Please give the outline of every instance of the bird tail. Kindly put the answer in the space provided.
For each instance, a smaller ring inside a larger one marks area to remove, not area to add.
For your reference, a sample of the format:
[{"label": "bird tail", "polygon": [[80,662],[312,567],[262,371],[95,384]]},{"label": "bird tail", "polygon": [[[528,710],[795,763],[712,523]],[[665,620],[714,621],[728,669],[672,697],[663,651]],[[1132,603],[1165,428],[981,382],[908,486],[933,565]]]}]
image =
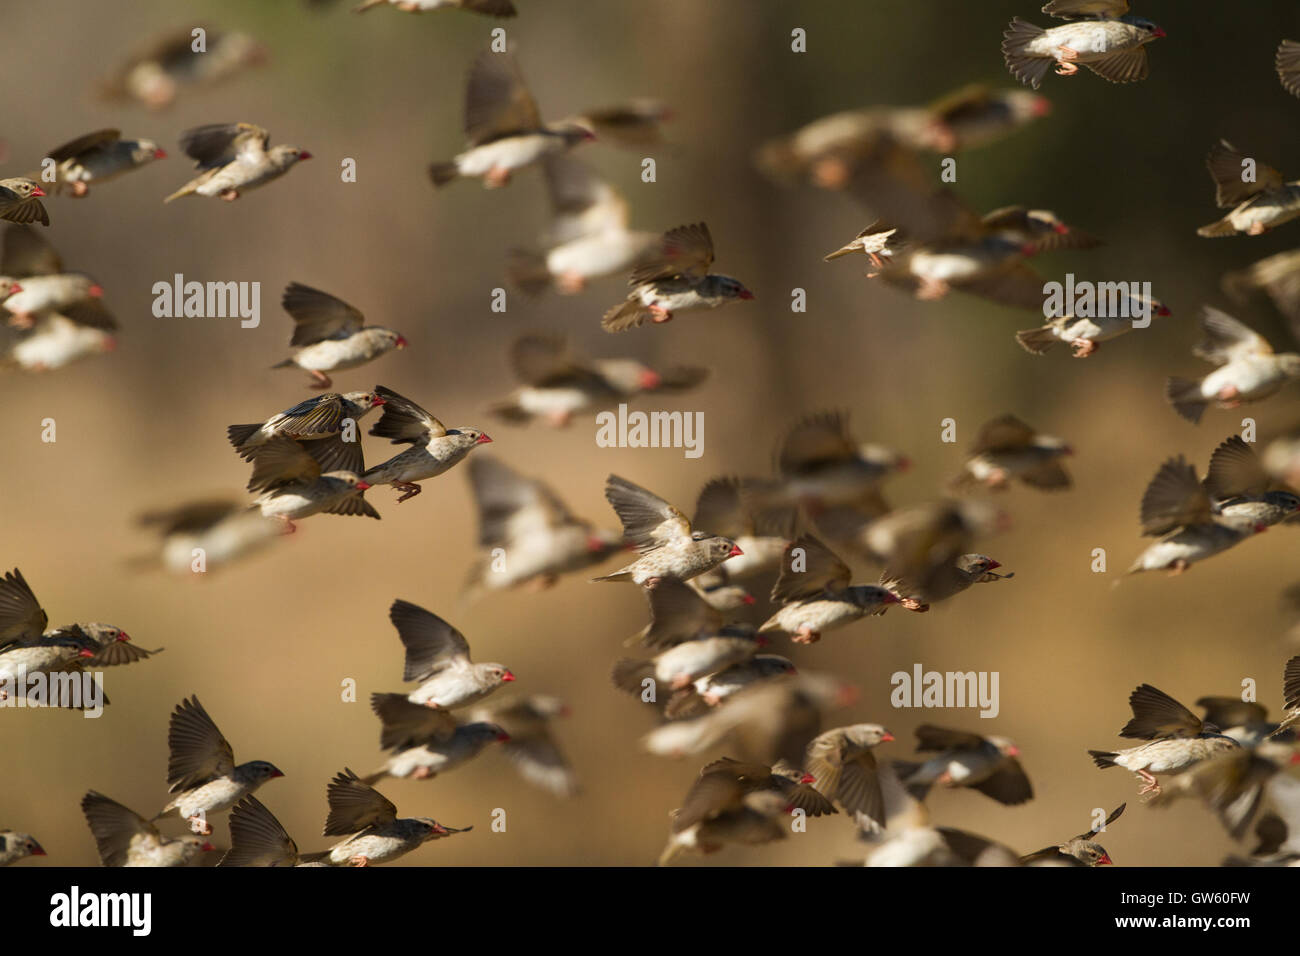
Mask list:
[{"label": "bird tail", "polygon": [[630,298],[607,311],[602,318],[602,327],[608,332],[620,332],[638,326],[644,321],[646,313],[638,298]]},{"label": "bird tail", "polygon": [[1050,326],[1024,330],[1016,332],[1016,338],[1019,344],[1027,351],[1033,354],[1043,354],[1059,341]]},{"label": "bird tail", "polygon": [[455,180],[459,175],[458,165],[453,161],[447,162],[435,162],[429,166],[429,174],[434,186],[440,188]]},{"label": "bird tail", "polygon": [[1026,52],[1027,45],[1045,33],[1045,29],[1016,17],[1012,20],[1004,34],[1001,49],[1009,69],[1022,82],[1030,85],[1037,91],[1053,62],[1053,58],[1031,55]]},{"label": "bird tail", "polygon": [[545,257],[538,253],[524,250],[511,250],[508,255],[506,267],[508,277],[512,284],[528,297],[534,297],[545,291],[550,286],[552,278],[546,264]]},{"label": "bird tail", "polygon": [[632,572],[626,568],[607,575],[593,578],[590,579],[590,583],[605,582],[618,582],[632,580]]},{"label": "bird tail", "polygon": [[270,367],[276,369],[294,367],[296,364],[293,359],[286,359]]},{"label": "bird tail", "polygon": [[1197,234],[1202,237],[1217,238],[1236,235],[1237,230],[1226,217],[1210,224],[1197,228]]},{"label": "bird tail", "polygon": [[1093,759],[1097,767],[1103,769],[1117,766],[1115,759],[1118,755],[1116,752],[1110,752],[1090,750],[1087,752]]},{"label": "bird tail", "polygon": [[829,254],[824,257],[824,261],[831,261],[842,257],[848,255],[854,251],[853,244],[851,243]]},{"label": "bird tail", "polygon": [[652,661],[640,659],[625,658],[616,661],[611,671],[611,678],[615,686],[624,691],[631,694],[640,694],[642,690],[642,682],[648,677],[652,677],[654,672],[654,665]]},{"label": "bird tail", "polygon": [[1198,424],[1207,404],[1200,394],[1200,385],[1198,381],[1175,377],[1168,377],[1166,384],[1166,398],[1181,417],[1194,424]]},{"label": "bird tail", "polygon": [[227,430],[228,438],[232,445],[237,449],[241,449],[248,440],[261,429],[261,424],[253,423],[255,424],[240,424],[228,426]]},{"label": "bird tail", "polygon": [[164,203],[169,203],[174,200],[194,193],[197,187],[195,181],[192,181],[181,188],[164,199]]},{"label": "bird tail", "polygon": [[686,845],[675,833],[669,840],[669,841],[660,855],[657,862],[657,866],[666,866],[672,863],[679,857],[684,854],[687,848]]}]

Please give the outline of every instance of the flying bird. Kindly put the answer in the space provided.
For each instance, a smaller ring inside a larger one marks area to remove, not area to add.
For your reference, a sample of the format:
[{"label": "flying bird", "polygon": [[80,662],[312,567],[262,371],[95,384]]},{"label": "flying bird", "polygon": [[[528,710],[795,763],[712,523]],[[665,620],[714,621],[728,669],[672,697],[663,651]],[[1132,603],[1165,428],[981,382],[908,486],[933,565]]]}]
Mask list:
[{"label": "flying bird", "polygon": [[410,447],[382,463],[365,470],[361,477],[369,484],[389,484],[402,493],[397,500],[399,504],[422,492],[419,482],[439,476],[463,460],[476,446],[493,441],[485,432],[473,427],[447,428],[429,412],[404,396],[382,386],[376,386],[375,393],[383,400],[384,410],[380,419],[369,431],[370,435],[389,439],[391,444],[406,444]]},{"label": "flying bird", "polygon": [[333,385],[328,373],[355,368],[368,363],[394,349],[405,349],[409,343],[400,333],[383,327],[365,325],[364,315],[353,306],[325,292],[294,282],[285,289],[281,304],[294,320],[295,326],[290,345],[296,350],[293,356],[272,368],[299,367],[312,375],[312,388],[327,389]]},{"label": "flying bird", "polygon": [[1144,45],[1167,35],[1165,31],[1150,20],[1128,14],[1129,0],[1051,0],[1042,9],[1044,13],[1070,22],[1046,29],[1014,17],[1005,33],[1001,49],[1008,69],[1020,81],[1037,89],[1054,63],[1057,75],[1068,76],[1076,74],[1080,64],[1113,84],[1144,80],[1148,74],[1148,60]]},{"label": "flying bird", "polygon": [[242,122],[229,124],[212,124],[188,129],[181,135],[181,147],[203,172],[166,198],[165,203],[189,195],[218,198],[230,202],[239,199],[242,194],[262,186],[282,176],[300,161],[312,158],[311,153],[296,146],[286,145],[269,146],[270,132],[257,125]]},{"label": "flying bird", "polygon": [[1196,425],[1210,404],[1229,409],[1268,398],[1300,374],[1300,353],[1276,353],[1267,340],[1236,319],[1207,305],[1200,324],[1206,338],[1193,349],[1193,354],[1218,368],[1198,380],[1173,376],[1167,379],[1165,393],[1177,414]]}]

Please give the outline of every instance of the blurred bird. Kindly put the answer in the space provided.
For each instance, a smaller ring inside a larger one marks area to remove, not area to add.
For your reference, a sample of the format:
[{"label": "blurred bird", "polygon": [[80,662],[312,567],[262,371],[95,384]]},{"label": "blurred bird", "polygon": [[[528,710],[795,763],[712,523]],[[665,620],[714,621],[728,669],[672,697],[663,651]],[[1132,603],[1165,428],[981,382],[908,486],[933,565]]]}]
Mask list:
[{"label": "blurred bird", "polygon": [[[187,26],[153,38],[149,44],[130,56],[100,87],[100,95],[107,100],[132,99],[151,109],[162,109],[171,105],[183,88],[215,85],[248,68],[266,62],[266,51],[256,40],[244,33],[219,31],[211,28]],[[202,30],[202,42],[197,34]]]},{"label": "blurred bird", "polygon": [[422,488],[417,482],[437,477],[460,462],[478,445],[493,441],[487,434],[475,428],[466,427],[449,429],[424,409],[405,397],[382,386],[377,386],[375,391],[385,405],[381,418],[370,430],[371,435],[390,439],[391,444],[410,444],[409,448],[380,464],[367,469],[361,477],[370,484],[390,484],[402,493],[397,500],[399,504],[421,492]]},{"label": "blurred bird", "polygon": [[1263,291],[1268,295],[1276,309],[1288,319],[1293,338],[1300,340],[1300,250],[1292,250],[1267,257],[1243,269],[1230,271],[1222,276],[1221,285],[1225,292],[1239,301],[1245,300],[1250,292]]},{"label": "blurred bird", "polygon": [[1069,488],[1073,484],[1060,459],[1073,453],[1071,447],[1062,439],[1040,433],[1013,415],[1006,413],[981,425],[962,472],[952,483],[954,490],[981,483],[992,490],[1005,490],[1015,479],[1040,490],[1055,491]]},{"label": "blurred bird", "polygon": [[765,654],[755,654],[750,658],[698,679],[688,688],[676,691],[664,705],[663,714],[669,720],[699,716],[718,706],[739,692],[762,683],[797,673],[795,666],[784,656]]},{"label": "blurred bird", "polygon": [[1275,393],[1290,380],[1300,375],[1300,355],[1293,353],[1276,353],[1264,338],[1234,318],[1207,305],[1201,323],[1206,339],[1192,350],[1194,355],[1218,367],[1201,379],[1167,378],[1166,397],[1179,415],[1194,424],[1198,423],[1208,405],[1231,409],[1267,398]]},{"label": "blurred bird", "polygon": [[895,740],[890,731],[877,724],[863,723],[832,729],[817,736],[808,746],[806,766],[818,791],[852,815],[860,827],[879,828],[885,824],[885,810],[873,750],[878,744]]},{"label": "blurred bird", "polygon": [[404,349],[409,343],[399,332],[376,326],[364,326],[364,315],[351,305],[325,292],[294,282],[285,289],[281,304],[294,320],[295,328],[290,345],[298,350],[292,356],[272,368],[298,367],[309,372],[313,379],[311,388],[326,389],[333,385],[328,373],[355,368],[368,363],[394,349]]},{"label": "blurred bird", "polygon": [[422,681],[421,685],[406,696],[410,702],[432,708],[448,710],[466,706],[483,698],[501,686],[516,679],[510,670],[498,663],[474,663],[470,660],[468,643],[462,634],[443,619],[411,603],[398,599],[391,605],[389,616],[405,649],[403,681]]},{"label": "blurred bird", "polygon": [[1114,864],[1104,847],[1093,841],[1093,837],[1103,832],[1117,819],[1123,814],[1126,804],[1122,803],[1107,816],[1103,824],[1075,837],[1060,845],[1050,846],[1020,858],[1020,863],[1028,865],[1040,862],[1049,862],[1062,863],[1061,858],[1066,858],[1067,865],[1080,865],[1088,867]]},{"label": "blurred bird", "polygon": [[688,584],[669,579],[662,582],[655,588],[645,590],[650,612],[650,622],[639,632],[624,642],[625,646],[636,646],[659,650],[723,633],[726,628],[726,614],[712,605]]},{"label": "blurred bird", "polygon": [[8,829],[0,829],[0,866],[7,866],[29,856],[46,856],[46,852],[33,836]]},{"label": "blurred bird", "polygon": [[1232,435],[1219,444],[1212,454],[1204,485],[1213,502],[1214,511],[1221,521],[1234,524],[1270,526],[1293,519],[1300,510],[1300,497],[1289,488],[1281,487],[1269,477],[1257,455],[1239,435]]},{"label": "blurred bird", "polygon": [[916,799],[923,799],[934,784],[974,789],[1005,805],[1018,805],[1033,798],[1033,788],[1018,759],[1020,752],[1010,740],[1004,737],[943,728],[926,724],[916,729],[918,752],[940,752],[921,763],[895,761],[893,765],[900,779]]},{"label": "blurred bird", "polygon": [[511,0],[363,0],[362,4],[354,8],[354,12],[364,12],[380,5],[388,4],[406,12],[416,13],[442,9],[459,9],[496,17],[507,18],[516,16],[517,12]]},{"label": "blurred bird", "polygon": [[566,427],[578,413],[610,406],[638,395],[671,392],[692,388],[708,376],[707,369],[688,366],[673,367],[661,373],[634,359],[589,359],[576,353],[562,336],[532,333],[520,336],[512,342],[509,355],[513,373],[520,385],[511,394],[488,409],[490,414],[515,424],[526,424],[538,419],[555,428]]},{"label": "blurred bird", "polygon": [[589,281],[627,271],[659,238],[653,233],[629,230],[629,210],[625,199],[587,165],[566,154],[551,154],[541,159],[551,208],[551,221],[542,238],[543,251],[512,250],[507,261],[507,270],[512,283],[529,297],[551,288],[565,295],[580,294]]},{"label": "blurred bird", "polygon": [[630,565],[605,576],[593,578],[593,582],[628,581],[647,588],[654,588],[666,580],[684,581],[710,570],[730,558],[742,555],[742,550],[730,539],[702,530],[694,530],[688,519],[674,506],[645,489],[616,475],[609,475],[604,493],[622,522],[625,539],[637,549],[641,556]]},{"label": "blurred bird", "polygon": [[755,295],[736,279],[708,271],[714,260],[713,242],[707,224],[701,223],[673,228],[660,238],[657,250],[644,256],[631,274],[629,282],[631,289],[623,303],[606,311],[602,319],[602,327],[608,332],[617,332],[640,326],[648,320],[656,324],[668,322],[679,312],[716,308],[734,300],[751,300]]},{"label": "blurred bird", "polygon": [[1172,776],[1183,772],[1201,760],[1240,746],[1235,740],[1222,734],[1212,725],[1204,723],[1185,707],[1152,685],[1142,683],[1128,698],[1133,717],[1118,734],[1122,737],[1149,741],[1141,746],[1114,752],[1088,750],[1098,768],[1120,766],[1138,775],[1144,783],[1138,795],[1161,793],[1160,776]]},{"label": "blurred bird", "polygon": [[1300,866],[1300,782],[1290,775],[1276,774],[1267,783],[1264,789],[1272,809],[1260,816],[1255,828],[1258,843],[1248,859],[1231,856],[1224,861],[1224,866]]},{"label": "blurred bird", "polygon": [[260,510],[252,510],[244,503],[228,499],[213,499],[188,502],[171,508],[141,514],[138,519],[139,525],[156,530],[162,540],[156,558],[136,560],[137,565],[147,566],[155,563],[173,573],[195,574],[198,570],[205,573],[235,562],[265,547],[285,530],[282,523],[262,517]]},{"label": "blurred bird", "polygon": [[637,98],[603,107],[589,109],[574,118],[575,121],[590,128],[602,142],[629,149],[643,149],[658,146],[663,143],[662,124],[672,119],[672,111],[658,100],[647,98]]},{"label": "blurred bird", "polygon": [[880,585],[894,595],[902,607],[919,612],[928,611],[931,604],[945,600],[977,583],[987,583],[1014,577],[1014,572],[999,574],[994,569],[1001,567],[1001,563],[985,555],[971,553],[962,555],[952,562],[936,568],[920,564],[922,574],[914,579],[908,561],[903,558],[885,568],[880,577]]},{"label": "blurred bird", "polygon": [[47,194],[34,180],[21,177],[0,178],[0,219],[20,224],[24,224],[38,221],[45,226],[49,225],[48,213],[39,199]]},{"label": "blurred bird", "polygon": [[213,831],[208,815],[225,810],[272,779],[284,776],[283,772],[267,761],[255,760],[236,765],[231,746],[198,700],[196,695],[178,704],[169,721],[168,743],[169,751],[168,774],[169,792],[175,795],[153,819],[157,820],[174,813],[189,822],[193,832],[209,836]]},{"label": "blurred bird", "polygon": [[808,644],[818,642],[823,632],[839,628],[864,617],[883,615],[890,604],[898,603],[899,597],[884,588],[873,585],[850,586],[851,572],[848,566],[816,537],[805,534],[789,544],[782,562],[780,574],[771,592],[770,602],[781,607],[759,629],[760,633],[778,632],[788,634],[795,643]]},{"label": "blurred bird", "polygon": [[[877,272],[885,266],[887,260],[892,259],[894,251],[889,248],[889,243],[894,234],[898,232],[898,228],[884,229],[877,229],[877,223],[873,223],[864,229],[850,242],[824,257],[824,261],[831,261],[855,253],[860,253],[868,257]],[[869,278],[878,273],[868,273]]]},{"label": "blurred bird", "polygon": [[181,136],[181,147],[203,172],[166,198],[165,202],[193,194],[233,202],[243,194],[278,178],[300,161],[312,158],[311,153],[296,146],[288,145],[269,146],[270,132],[254,124],[241,122],[229,124],[211,124],[187,129]]},{"label": "blurred bird", "polygon": [[430,818],[398,818],[396,806],[346,768],[334,777],[326,791],[330,810],[322,835],[349,837],[326,851],[303,855],[300,860],[307,863],[319,862],[334,866],[368,866],[392,861],[416,849],[425,842],[468,831],[473,827],[458,829],[444,826]]},{"label": "blurred bird", "polygon": [[580,790],[575,773],[551,732],[555,719],[570,716],[570,707],[557,698],[545,695],[533,695],[503,703],[483,705],[472,712],[471,718],[474,722],[491,724],[501,728],[509,739],[502,744],[504,753],[524,780],[557,796],[566,798],[576,796]]},{"label": "blurred bird", "polygon": [[797,809],[812,817],[836,813],[835,807],[812,786],[813,777],[779,761],[775,766],[739,761],[724,757],[705,766],[693,784],[681,807],[671,812],[672,824],[669,841],[659,859],[659,865],[667,865],[689,851],[710,855],[728,844],[759,845],[784,837],[786,829],[776,817]]},{"label": "blurred bird", "polygon": [[1004,35],[1001,49],[1008,68],[1017,79],[1037,89],[1054,63],[1057,75],[1068,76],[1076,74],[1080,64],[1113,84],[1144,80],[1148,74],[1148,62],[1144,45],[1167,34],[1149,19],[1128,15],[1129,0],[1049,0],[1042,12],[1071,22],[1046,29],[1014,17]]},{"label": "blurred bird", "polygon": [[476,58],[470,70],[465,103],[465,129],[469,148],[449,161],[433,163],[428,169],[434,187],[441,187],[461,177],[482,178],[486,188],[507,186],[513,173],[549,155],[563,152],[595,138],[591,130],[578,123],[544,124],[537,105],[530,93],[511,49],[505,52],[484,51]]},{"label": "blurred bird", "polygon": [[1122,307],[1115,310],[1108,309],[1106,315],[1082,317],[1071,314],[1053,319],[1041,327],[1016,332],[1016,340],[1030,354],[1042,354],[1061,342],[1070,345],[1075,358],[1086,358],[1098,350],[1103,343],[1133,330],[1135,317],[1168,316],[1172,313],[1164,304],[1154,300],[1148,303],[1140,297],[1128,295]]},{"label": "blurred bird", "polygon": [[476,457],[469,461],[469,477],[478,511],[480,559],[473,565],[467,580],[467,594],[526,586],[543,589],[553,586],[562,574],[584,570],[623,548],[621,534],[597,528],[573,515],[555,492],[540,480],[523,476],[496,459]]},{"label": "blurred bird", "polygon": [[661,684],[674,691],[687,689],[699,679],[726,669],[751,658],[767,640],[750,635],[728,633],[701,637],[679,643],[661,652],[649,660],[621,659],[615,662],[611,674],[611,679],[615,687],[637,697],[645,691],[647,680],[650,686]]},{"label": "blurred bird", "polygon": [[[1210,149],[1205,163],[1216,188],[1215,201],[1219,208],[1232,210],[1217,221],[1197,229],[1197,234],[1203,237],[1222,237],[1242,234],[1257,236],[1300,216],[1300,181],[1285,182],[1280,172],[1242,153],[1225,140],[1221,140]],[[1254,171],[1248,180],[1245,174],[1247,168]]]},{"label": "blurred bird", "polygon": [[0,258],[0,283],[12,284],[19,279],[20,290],[4,299],[3,307],[9,314],[9,325],[30,330],[40,318],[59,313],[81,325],[105,331],[115,330],[116,322],[102,304],[104,289],[89,276],[82,273],[65,272],[62,260],[56,250],[29,226],[11,225],[5,230]]},{"label": "blurred bird", "polygon": [[723,476],[709,480],[697,498],[693,526],[704,527],[733,540],[743,553],[702,576],[693,579],[694,583],[710,588],[724,585],[733,580],[758,575],[777,568],[793,535],[797,515],[793,507],[764,507],[761,500],[767,496],[766,484],[759,480]]},{"label": "blurred bird", "polygon": [[[119,130],[109,128],[89,133],[63,144],[46,154],[46,158],[54,162],[52,169],[55,176],[51,190],[55,194],[66,190],[78,198],[88,195],[91,184],[102,183],[158,159],[166,158],[166,152],[153,141],[146,139],[122,139]],[[42,174],[38,173],[31,178],[40,178]]]},{"label": "blurred bird", "polygon": [[[78,634],[102,647],[121,641],[129,641],[129,636],[118,627],[94,622],[66,625],[48,630],[48,617],[18,568],[16,568],[0,577],[0,649],[33,642],[44,635]],[[140,651],[142,657],[152,653]]]},{"label": "blurred bird", "polygon": [[213,851],[215,847],[198,836],[188,835],[175,838],[164,837],[153,824],[128,808],[98,792],[91,790],[82,798],[81,807],[96,843],[102,863],[107,867],[181,867],[193,864],[200,853]]},{"label": "blurred bird", "polygon": [[1300,43],[1290,40],[1282,40],[1277,49],[1275,57],[1275,68],[1282,85],[1286,91],[1294,96],[1300,96]]},{"label": "blurred bird", "polygon": [[849,429],[849,412],[834,410],[807,415],[788,431],[774,455],[778,484],[770,490],[755,482],[753,497],[760,504],[795,503],[816,518],[829,509],[845,507],[874,518],[889,511],[880,493],[880,485],[889,477],[908,470],[912,463],[905,455],[879,444],[860,443]]},{"label": "blurred bird", "polygon": [[403,694],[376,694],[371,697],[372,709],[381,719],[381,745],[393,752],[382,767],[362,780],[369,785],[387,777],[423,780],[445,773],[474,758],[488,745],[494,742],[507,743],[510,738],[500,726],[484,722],[459,723],[449,712],[413,703]]}]

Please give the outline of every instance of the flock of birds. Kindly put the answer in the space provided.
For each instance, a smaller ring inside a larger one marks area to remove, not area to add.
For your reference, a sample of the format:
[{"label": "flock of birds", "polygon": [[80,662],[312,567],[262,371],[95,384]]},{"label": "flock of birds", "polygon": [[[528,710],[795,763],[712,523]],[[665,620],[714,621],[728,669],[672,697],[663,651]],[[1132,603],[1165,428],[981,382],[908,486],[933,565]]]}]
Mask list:
[{"label": "flock of birds", "polygon": [[[778,442],[771,474],[713,478],[688,512],[623,476],[609,475],[604,493],[622,527],[613,532],[575,515],[549,484],[475,451],[492,440],[481,427],[451,426],[391,387],[334,393],[332,377],[409,345],[402,332],[367,324],[361,309],[296,281],[282,295],[294,328],[284,366],[304,370],[316,395],[260,421],[228,426],[228,443],[251,468],[248,500],[197,501],[141,517],[162,539],[153,561],[177,573],[209,572],[267,547],[315,514],[380,516],[365,492],[390,484],[400,505],[464,460],[479,513],[479,549],[465,593],[550,586],[621,557],[621,566],[591,580],[630,583],[645,593],[649,622],[625,643],[639,653],[612,662],[611,683],[658,713],[643,749],[670,758],[710,756],[674,812],[661,860],[781,840],[810,818],[844,812],[864,840],[866,865],[1098,865],[1112,862],[1097,838],[1126,808],[1121,805],[1086,832],[1026,855],[989,838],[932,823],[925,801],[933,787],[970,789],[1009,806],[1034,797],[1016,744],[1004,737],[927,724],[916,729],[916,760],[878,760],[875,749],[895,737],[875,722],[828,727],[827,712],[853,702],[853,686],[763,649],[778,638],[802,645],[890,610],[922,613],[974,586],[1015,577],[974,546],[1006,525],[1005,511],[970,491],[1069,489],[1069,443],[1006,413],[983,424],[945,495],[919,506],[890,507],[883,487],[910,464],[900,451],[858,440],[844,411],[818,411],[799,420]],[[326,849],[304,854],[254,792],[283,773],[263,759],[236,764],[233,748],[195,696],[180,702],[169,720],[168,802],[150,819],[91,789],[81,807],[105,866],[185,866],[212,848],[213,816],[230,811],[224,866],[371,865],[397,859],[428,841],[468,831],[425,817],[401,818],[376,783],[444,775],[499,743],[525,781],[563,799],[581,792],[552,725],[567,709],[556,696],[494,697],[515,676],[505,664],[473,661],[466,636],[437,614],[399,598],[389,609],[412,690],[371,695],[385,761],[366,777],[344,768],[327,785]],[[959,292],[1041,311],[1044,283],[1027,261],[1044,250],[1085,250],[1100,243],[1047,210],[1007,207],[980,216],[937,179],[929,155],[972,149],[1013,133],[1049,111],[1037,93],[968,86],[925,108],[875,107],[827,116],[756,150],[756,166],[780,184],[806,184],[854,197],[880,218],[825,258],[863,257],[875,278],[928,302]],[[604,313],[602,327],[615,333],[754,298],[740,280],[712,272],[714,241],[703,221],[658,233],[632,229],[627,202],[572,152],[590,140],[653,149],[669,112],[645,99],[545,122],[511,50],[481,53],[468,72],[464,151],[428,167],[434,188],[471,177],[496,190],[530,167],[542,168],[554,215],[536,247],[510,251],[504,269],[523,295],[576,294],[606,276],[627,276],[627,294]],[[1154,806],[1186,797],[1204,801],[1237,839],[1254,826],[1259,845],[1230,861],[1251,866],[1300,864],[1300,782],[1285,771],[1300,756],[1300,655],[1282,664],[1282,720],[1254,701],[1205,696],[1200,716],[1148,683],[1131,693],[1126,749],[1089,751],[1097,766],[1131,770]],[[0,180],[0,217],[8,220],[0,262],[0,294],[12,341],[4,360],[31,371],[49,371],[113,346],[116,323],[92,277],[68,270],[42,234],[48,196],[84,197],[107,181],[166,157],[157,144],[104,128],[51,150],[39,173]],[[1128,570],[1181,572],[1280,523],[1300,520],[1300,430],[1263,444],[1232,434],[1215,449],[1204,477],[1181,455],[1160,465],[1140,502],[1140,531],[1153,539]],[[505,425],[563,428],[579,417],[648,395],[691,390],[708,376],[703,367],[652,368],[634,359],[584,357],[558,335],[524,334],[509,349],[517,387],[484,412]],[[1002,44],[1009,72],[1036,90],[1050,71],[1072,77],[1081,65],[1114,84],[1147,76],[1146,44],[1166,34],[1119,0],[1051,0],[1042,11],[1065,22],[1046,30],[1016,18]],[[0,578],[0,700],[26,692],[22,677],[86,674],[151,658],[119,627],[89,621],[55,627],[17,568]],[[1239,320],[1207,307],[1197,356],[1216,367],[1201,378],[1169,377],[1165,392],[1175,412],[1195,424],[1209,405],[1228,409],[1268,399],[1300,373],[1300,355],[1279,352]],[[105,85],[105,94],[161,110],[189,88],[223,81],[262,60],[262,47],[245,35],[210,32],[200,54],[185,30],[133,56]],[[312,156],[297,146],[271,146],[266,129],[243,122],[190,128],[179,141],[199,171],[164,201],[195,195],[235,202]],[[1205,236],[1260,235],[1300,215],[1300,186],[1222,142],[1207,155],[1222,219],[1198,231]],[[1067,344],[1080,359],[1133,328],[1132,315],[1168,316],[1164,303],[1128,293],[1120,316],[1096,303],[1019,332],[1016,340],[1033,355]],[[1224,279],[1232,294],[1266,291],[1300,337],[1300,251],[1271,257]],[[516,14],[511,0],[366,0],[412,12],[449,8],[504,18]],[[32,835],[0,828],[0,865],[45,853]],[[1283,42],[1275,66],[1285,88],[1300,97],[1300,44]],[[368,434],[403,448],[379,464],[366,465],[358,425],[377,411]],[[882,568],[874,582],[856,584],[847,558]],[[188,823],[186,835],[165,835],[161,820]]]}]

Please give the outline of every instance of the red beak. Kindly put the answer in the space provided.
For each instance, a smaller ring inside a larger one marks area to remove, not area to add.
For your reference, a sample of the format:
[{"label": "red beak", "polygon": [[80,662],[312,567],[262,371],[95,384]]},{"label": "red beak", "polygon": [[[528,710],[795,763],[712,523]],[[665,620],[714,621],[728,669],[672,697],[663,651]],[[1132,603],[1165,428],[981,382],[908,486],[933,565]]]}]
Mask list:
[{"label": "red beak", "polygon": [[33,186],[32,196],[37,197],[43,197],[47,194],[38,186]]},{"label": "red beak", "polygon": [[299,153],[298,160],[308,160],[313,158],[312,153],[305,151]]},{"label": "red beak", "polygon": [[1051,110],[1051,105],[1050,101],[1043,97],[1039,97],[1035,99],[1032,109],[1032,113],[1037,116],[1045,116],[1050,114]]},{"label": "red beak", "polygon": [[1058,234],[1066,234],[1070,231],[1068,226],[1062,223],[1058,223],[1053,226],[1054,231]]},{"label": "red beak", "polygon": [[512,682],[516,680],[515,676],[511,671],[506,671],[502,678],[503,682]]},{"label": "red beak", "polygon": [[110,352],[115,350],[117,346],[116,340],[112,337],[106,337],[103,341],[103,349]]},{"label": "red beak", "polygon": [[386,404],[386,400],[381,397],[376,396],[372,403],[372,407],[382,406]]},{"label": "red beak", "polygon": [[1165,30],[1159,27],[1156,27],[1153,32],[1153,36],[1156,38],[1163,38],[1167,36],[1167,34]]},{"label": "red beak", "polygon": [[1002,566],[1000,562],[990,559],[988,567],[990,570],[998,568]]},{"label": "red beak", "polygon": [[744,552],[736,545],[734,543],[731,549],[728,554],[728,557],[742,556]]},{"label": "red beak", "polygon": [[34,856],[46,856],[47,854],[45,850],[38,845],[32,847],[30,853]]},{"label": "red beak", "polygon": [[759,647],[764,647],[768,645],[769,641],[765,636],[760,635],[755,637],[755,644]]},{"label": "red beak", "polygon": [[1097,865],[1113,865],[1113,861],[1111,859],[1107,854],[1103,854],[1103,856],[1097,860]]},{"label": "red beak", "polygon": [[164,150],[160,148],[156,148],[154,152],[154,159],[162,159],[167,158],[167,154]]},{"label": "red beak", "polygon": [[481,434],[477,440],[476,440],[475,444],[490,443],[493,441],[487,434]]},{"label": "red beak", "polygon": [[509,734],[502,732],[495,737],[496,741],[501,742],[509,742],[511,738]]},{"label": "red beak", "polygon": [[117,640],[123,642],[129,642],[131,639],[129,635],[126,632],[119,630]]},{"label": "red beak", "polygon": [[755,298],[754,294],[749,290],[742,287],[738,293],[738,297],[743,300],[751,300]]},{"label": "red beak", "polygon": [[1007,756],[1012,757],[1017,757],[1021,754],[1019,750],[1015,745],[1009,747],[1007,751]]},{"label": "red beak", "polygon": [[271,777],[272,779],[281,777],[285,776],[283,772],[277,769],[272,773]]},{"label": "red beak", "polygon": [[78,656],[82,658],[90,658],[94,656],[94,652],[87,649],[83,649],[79,651]]},{"label": "red beak", "polygon": [[98,298],[102,298],[104,292],[101,286],[94,284],[89,287],[88,293],[91,297]]},{"label": "red beak", "polygon": [[11,294],[16,294],[19,292],[23,291],[22,287],[19,283],[15,282],[11,284],[9,290]]},{"label": "red beak", "polygon": [[646,369],[639,374],[639,383],[641,388],[648,390],[658,388],[662,383],[662,377],[656,372],[652,370]]},{"label": "red beak", "polygon": [[752,594],[746,593],[742,598],[742,603],[749,606],[756,604],[756,598]]},{"label": "red beak", "polygon": [[372,487],[370,483],[363,481],[358,481],[355,487],[360,490],[366,490]]},{"label": "red beak", "polygon": [[885,732],[880,740],[883,742],[891,742],[896,741],[894,737],[890,732]]},{"label": "red beak", "polygon": [[800,779],[800,784],[810,784],[815,782],[815,778],[812,774],[805,773]]},{"label": "red beak", "polygon": [[215,851],[215,847],[212,843],[205,842],[200,847],[201,851],[206,852],[210,852]]},{"label": "red beak", "polygon": [[396,340],[395,347],[400,349],[408,346],[409,342],[403,337],[399,335]]}]

